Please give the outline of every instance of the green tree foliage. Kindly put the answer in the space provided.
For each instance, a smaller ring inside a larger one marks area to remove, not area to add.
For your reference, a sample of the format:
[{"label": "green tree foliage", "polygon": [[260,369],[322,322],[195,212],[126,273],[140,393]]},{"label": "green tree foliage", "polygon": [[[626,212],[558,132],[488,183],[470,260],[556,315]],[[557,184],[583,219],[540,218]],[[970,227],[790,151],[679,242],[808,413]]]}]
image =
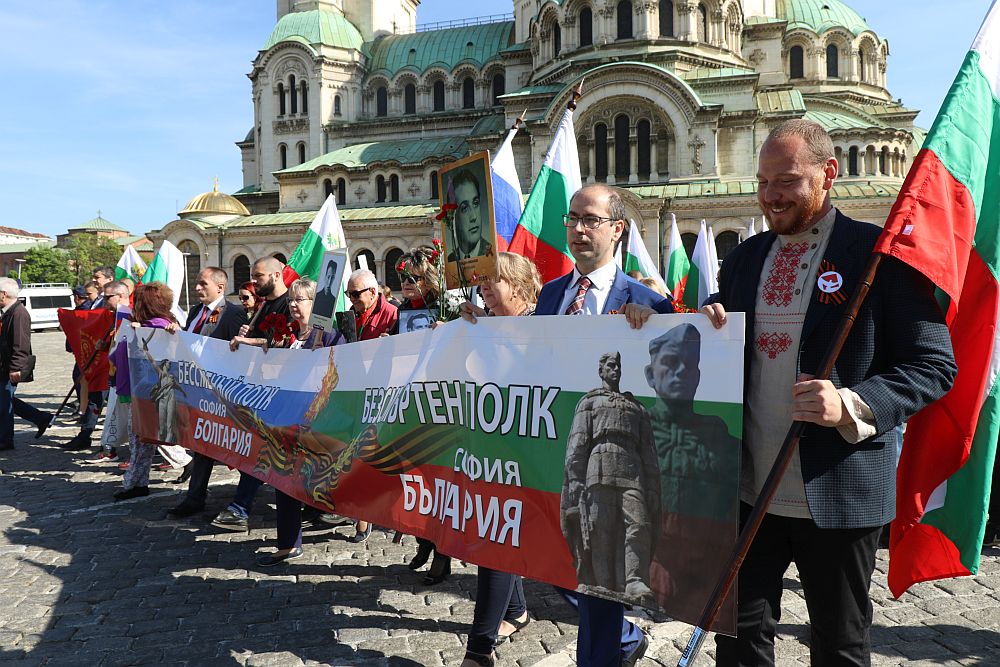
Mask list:
[{"label": "green tree foliage", "polygon": [[83,284],[90,280],[93,269],[99,266],[115,266],[122,255],[122,248],[111,239],[99,237],[95,234],[83,233],[72,235],[66,245],[70,266],[74,273],[77,284]]},{"label": "green tree foliage", "polygon": [[29,250],[24,255],[25,262],[22,266],[21,277],[23,283],[39,283],[58,282],[71,283],[74,279],[74,275],[69,266],[67,253],[59,249],[40,245]]}]

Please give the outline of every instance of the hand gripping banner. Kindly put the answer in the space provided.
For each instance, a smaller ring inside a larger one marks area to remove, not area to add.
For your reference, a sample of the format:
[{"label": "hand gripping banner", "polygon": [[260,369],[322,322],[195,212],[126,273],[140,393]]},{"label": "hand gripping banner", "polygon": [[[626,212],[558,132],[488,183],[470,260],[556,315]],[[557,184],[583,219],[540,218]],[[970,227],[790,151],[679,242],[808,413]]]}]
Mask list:
[{"label": "hand gripping banner", "polygon": [[[226,341],[149,329],[129,330],[133,423],[141,439],[184,446],[244,471],[313,506],[430,539],[443,552],[463,560],[607,598],[664,610],[674,618],[694,623],[736,540],[742,420],[744,322],[742,314],[730,314],[730,324],[717,332],[702,315],[657,315],[639,331],[629,329],[624,317],[484,317],[475,326],[458,320],[429,330],[318,350],[264,350],[243,346],[231,353]],[[730,600],[715,629],[732,633],[736,623]]]}]

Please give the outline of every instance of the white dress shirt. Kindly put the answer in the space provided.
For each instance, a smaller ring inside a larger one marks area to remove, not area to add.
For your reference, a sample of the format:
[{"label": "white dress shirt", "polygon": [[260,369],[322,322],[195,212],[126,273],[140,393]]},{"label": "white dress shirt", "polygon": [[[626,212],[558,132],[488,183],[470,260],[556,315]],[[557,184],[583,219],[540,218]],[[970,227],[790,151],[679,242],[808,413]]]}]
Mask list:
[{"label": "white dress shirt", "polygon": [[[579,314],[591,315],[602,314],[617,273],[618,268],[613,259],[606,264],[587,275],[592,284],[584,298],[583,308]],[[577,268],[574,268],[569,284],[564,294],[559,313],[563,315],[576,296],[579,289],[578,282],[582,275]]]},{"label": "white dress shirt", "polygon": [[192,332],[194,327],[201,317],[207,307],[208,313],[205,322],[207,324],[208,317],[225,301],[225,296],[224,294],[218,298],[207,306],[203,305],[202,308],[191,322]]}]

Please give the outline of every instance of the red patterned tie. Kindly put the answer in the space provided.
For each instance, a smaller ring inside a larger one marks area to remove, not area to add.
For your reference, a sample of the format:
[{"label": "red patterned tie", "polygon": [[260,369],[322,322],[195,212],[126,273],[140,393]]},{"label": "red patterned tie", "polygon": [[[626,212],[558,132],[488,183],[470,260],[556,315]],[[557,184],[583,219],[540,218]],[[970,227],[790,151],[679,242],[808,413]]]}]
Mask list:
[{"label": "red patterned tie", "polygon": [[208,308],[204,306],[202,312],[193,329],[193,333],[199,334],[208,316]]},{"label": "red patterned tie", "polygon": [[582,276],[576,283],[578,287],[577,293],[574,298],[568,306],[565,312],[566,315],[571,315],[582,314],[585,297],[587,292],[592,285],[592,281],[587,276]]}]

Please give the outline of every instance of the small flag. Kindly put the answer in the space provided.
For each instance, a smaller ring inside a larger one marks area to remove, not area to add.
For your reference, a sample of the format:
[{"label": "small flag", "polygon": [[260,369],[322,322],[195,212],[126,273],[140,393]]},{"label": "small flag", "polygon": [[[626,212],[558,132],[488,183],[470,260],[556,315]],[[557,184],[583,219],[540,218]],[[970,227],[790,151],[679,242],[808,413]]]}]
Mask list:
[{"label": "small flag", "polygon": [[510,130],[500,147],[494,155],[491,164],[493,196],[498,246],[498,251],[502,252],[508,248],[524,208],[519,179],[516,171],[512,146],[512,142],[519,129],[516,126]]},{"label": "small flag", "polygon": [[115,268],[115,279],[120,280],[127,277],[137,284],[140,281],[147,268],[146,264],[141,258],[133,246],[129,245],[125,249]]},{"label": "small flag", "polygon": [[637,269],[644,278],[653,277],[663,285],[663,280],[656,268],[655,264],[648,253],[640,235],[639,230],[634,220],[630,219],[628,243],[624,258],[623,272],[628,273]]},{"label": "small flag", "polygon": [[675,214],[670,214],[672,219],[668,255],[666,266],[666,284],[669,292],[678,303],[684,300],[685,290],[691,264],[685,249],[678,229]]},{"label": "small flag", "polygon": [[702,219],[697,241],[693,253],[692,262],[685,287],[684,302],[687,306],[693,309],[698,309],[708,297],[718,291],[717,273],[718,269],[717,261],[712,258],[711,242],[706,222]]},{"label": "small flag", "polygon": [[160,282],[165,284],[173,291],[173,302],[171,310],[178,322],[183,326],[186,321],[186,314],[179,306],[180,297],[185,285],[186,271],[186,263],[182,252],[168,241],[163,241],[158,251],[144,273],[141,282],[147,284],[154,282]]},{"label": "small flag", "polygon": [[[283,273],[283,279],[287,287],[300,277],[307,277],[318,282],[320,278],[319,274],[324,254],[330,250],[347,247],[346,239],[334,196],[329,195],[290,257]],[[351,272],[345,269],[337,300],[337,311],[344,311],[347,307],[344,291]],[[393,267],[387,267],[387,272]]]}]

